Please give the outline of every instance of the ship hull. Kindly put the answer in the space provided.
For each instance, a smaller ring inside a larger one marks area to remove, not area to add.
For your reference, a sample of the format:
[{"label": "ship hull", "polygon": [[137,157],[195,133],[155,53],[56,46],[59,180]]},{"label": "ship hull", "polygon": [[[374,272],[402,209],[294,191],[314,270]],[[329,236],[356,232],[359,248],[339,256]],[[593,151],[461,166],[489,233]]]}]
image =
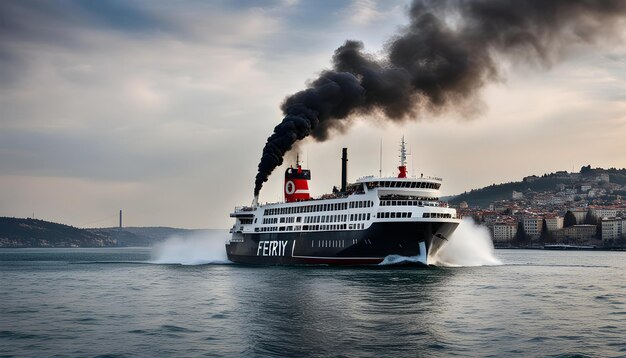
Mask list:
[{"label": "ship hull", "polygon": [[232,239],[226,246],[228,259],[236,263],[266,265],[374,265],[382,263],[390,257],[404,257],[417,258],[411,261],[401,260],[397,262],[404,264],[427,265],[428,257],[436,254],[459,224],[457,222],[397,222],[375,223],[365,230],[310,232],[234,233]]}]

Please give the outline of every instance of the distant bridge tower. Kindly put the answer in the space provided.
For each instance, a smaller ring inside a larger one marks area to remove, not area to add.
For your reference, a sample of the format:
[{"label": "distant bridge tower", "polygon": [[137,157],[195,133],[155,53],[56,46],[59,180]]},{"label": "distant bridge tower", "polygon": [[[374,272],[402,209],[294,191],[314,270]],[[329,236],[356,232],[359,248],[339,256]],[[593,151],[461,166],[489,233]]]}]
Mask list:
[{"label": "distant bridge tower", "polygon": [[121,229],[123,225],[122,224],[122,211],[120,208],[119,215],[119,228]]}]

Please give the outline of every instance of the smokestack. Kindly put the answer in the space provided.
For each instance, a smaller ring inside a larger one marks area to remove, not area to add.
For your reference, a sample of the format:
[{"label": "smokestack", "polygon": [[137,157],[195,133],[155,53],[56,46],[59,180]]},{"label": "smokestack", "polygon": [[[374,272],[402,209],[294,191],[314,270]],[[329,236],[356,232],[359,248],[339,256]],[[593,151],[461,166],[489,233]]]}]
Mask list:
[{"label": "smokestack", "polygon": [[121,229],[123,225],[122,224],[122,211],[120,208],[119,215],[119,228]]},{"label": "smokestack", "polygon": [[324,141],[336,133],[343,133],[354,122],[349,119],[374,113],[383,115],[377,117],[397,122],[419,119],[423,114],[436,115],[450,109],[471,115],[479,112],[481,105],[479,90],[491,82],[504,80],[500,64],[504,61],[537,64],[547,67],[554,61],[599,40],[623,38],[624,21],[626,17],[626,1],[618,0],[414,0],[409,9],[409,24],[392,37],[379,56],[366,52],[361,41],[348,40],[334,52],[331,68],[321,71],[319,77],[308,82],[307,88],[287,97],[281,107],[284,117],[267,140],[258,167],[254,191],[257,196],[273,170],[282,164],[284,155],[299,141],[310,136],[319,141]]},{"label": "smokestack", "polygon": [[342,151],[342,167],[341,188],[341,192],[346,192],[347,190],[347,164],[348,160],[347,155],[347,148],[343,148]]}]

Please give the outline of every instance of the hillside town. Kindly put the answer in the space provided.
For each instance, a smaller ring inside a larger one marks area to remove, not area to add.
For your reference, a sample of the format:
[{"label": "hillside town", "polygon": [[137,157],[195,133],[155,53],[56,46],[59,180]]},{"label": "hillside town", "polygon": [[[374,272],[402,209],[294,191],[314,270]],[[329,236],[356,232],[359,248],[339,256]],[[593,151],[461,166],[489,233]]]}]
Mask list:
[{"label": "hillside town", "polygon": [[484,225],[489,229],[495,246],[500,248],[513,247],[560,247],[574,246],[592,248],[626,248],[626,202],[622,200],[622,195],[626,190],[626,185],[611,182],[609,174],[604,171],[594,171],[587,167],[583,167],[580,173],[556,172],[543,177],[529,176],[524,178],[523,182],[528,184],[545,179],[557,180],[558,184],[551,189],[536,191],[529,189],[525,191],[511,191],[509,199],[493,201],[488,208],[473,206],[471,202],[462,201],[456,205],[459,215],[463,217],[471,217],[478,223]]}]

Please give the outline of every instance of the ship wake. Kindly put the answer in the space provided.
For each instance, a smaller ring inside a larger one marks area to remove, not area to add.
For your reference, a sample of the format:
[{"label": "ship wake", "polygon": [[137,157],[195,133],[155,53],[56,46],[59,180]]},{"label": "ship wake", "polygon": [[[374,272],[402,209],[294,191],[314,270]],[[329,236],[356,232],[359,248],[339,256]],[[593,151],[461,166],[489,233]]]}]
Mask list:
[{"label": "ship wake", "polygon": [[476,224],[470,219],[464,219],[449,239],[449,240],[435,256],[430,258],[429,264],[440,266],[455,267],[478,266],[494,266],[503,264],[495,255],[494,249],[490,234],[487,228]]},{"label": "ship wake", "polygon": [[202,265],[209,264],[228,264],[233,263],[228,260],[225,252],[224,245],[228,238],[228,233],[225,231],[196,233],[184,236],[173,236],[162,242],[153,246],[151,255],[152,259],[151,263],[158,264]]}]

